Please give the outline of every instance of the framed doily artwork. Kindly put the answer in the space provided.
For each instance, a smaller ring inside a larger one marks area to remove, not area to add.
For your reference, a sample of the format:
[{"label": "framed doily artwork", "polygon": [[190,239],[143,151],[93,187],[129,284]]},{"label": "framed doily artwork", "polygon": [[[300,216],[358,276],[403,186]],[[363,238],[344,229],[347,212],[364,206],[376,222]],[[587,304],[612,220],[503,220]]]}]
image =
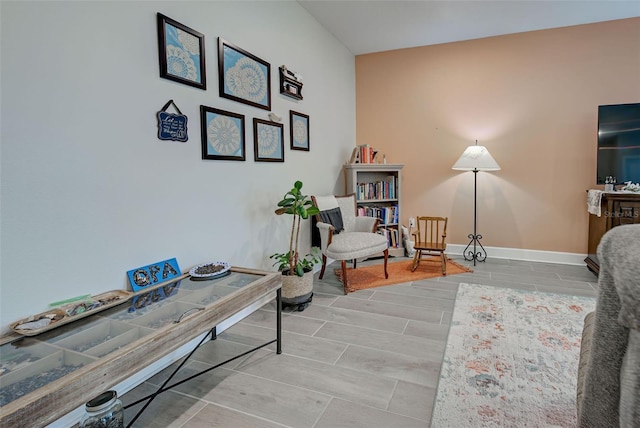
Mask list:
[{"label": "framed doily artwork", "polygon": [[210,107],[202,105],[200,106],[201,122],[202,159],[227,160],[245,161],[245,116],[243,115]]},{"label": "framed doily artwork", "polygon": [[290,146],[291,150],[310,151],[309,125],[309,117],[308,115],[290,110]]},{"label": "framed doily artwork", "polygon": [[255,118],[253,119],[254,147],[254,160],[257,162],[284,162],[284,151],[283,128],[283,124]]},{"label": "framed doily artwork", "polygon": [[254,55],[218,37],[219,92],[220,97],[226,98],[266,110],[271,110],[271,83],[270,64]]},{"label": "framed doily artwork", "polygon": [[160,77],[206,90],[205,50],[203,34],[184,25],[158,12],[157,18],[160,73]]}]

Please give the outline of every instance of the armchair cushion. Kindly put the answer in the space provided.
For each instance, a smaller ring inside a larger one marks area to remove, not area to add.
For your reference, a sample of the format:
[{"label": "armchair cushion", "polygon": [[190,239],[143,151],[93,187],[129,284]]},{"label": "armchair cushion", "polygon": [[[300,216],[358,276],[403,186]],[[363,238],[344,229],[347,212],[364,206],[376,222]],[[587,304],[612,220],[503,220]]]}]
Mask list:
[{"label": "armchair cushion", "polygon": [[344,230],[343,222],[340,207],[336,206],[337,207],[324,210],[319,212],[319,216],[321,221],[322,222],[330,224],[334,227],[334,234],[337,234]]},{"label": "armchair cushion", "polygon": [[369,232],[349,232],[338,236],[334,236],[333,240],[326,250],[326,256],[335,260],[345,260],[361,258],[382,252],[387,249],[388,243],[386,238],[382,235]]}]

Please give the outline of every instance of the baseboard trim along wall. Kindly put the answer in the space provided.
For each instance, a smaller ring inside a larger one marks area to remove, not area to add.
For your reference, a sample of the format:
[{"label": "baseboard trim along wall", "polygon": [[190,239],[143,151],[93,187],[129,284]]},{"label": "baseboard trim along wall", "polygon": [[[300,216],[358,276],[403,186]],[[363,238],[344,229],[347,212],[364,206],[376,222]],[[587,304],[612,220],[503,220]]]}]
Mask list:
[{"label": "baseboard trim along wall", "polygon": [[[579,265],[586,266],[584,260],[587,255],[585,254],[547,251],[498,247],[491,247],[485,246],[488,261],[492,258],[499,259],[507,259],[527,261],[554,263],[572,265]],[[450,255],[462,255],[466,245],[452,244],[447,244],[447,248],[446,253]]]}]

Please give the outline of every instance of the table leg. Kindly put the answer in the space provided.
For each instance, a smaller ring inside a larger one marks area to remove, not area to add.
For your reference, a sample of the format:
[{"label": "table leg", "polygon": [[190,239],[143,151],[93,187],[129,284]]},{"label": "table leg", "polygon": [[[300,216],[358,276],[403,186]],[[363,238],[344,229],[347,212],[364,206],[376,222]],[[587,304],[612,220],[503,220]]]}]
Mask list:
[{"label": "table leg", "polygon": [[277,354],[282,354],[282,305],[281,288],[279,288],[276,293],[276,308],[277,316],[276,320],[277,340],[276,338],[277,344]]}]

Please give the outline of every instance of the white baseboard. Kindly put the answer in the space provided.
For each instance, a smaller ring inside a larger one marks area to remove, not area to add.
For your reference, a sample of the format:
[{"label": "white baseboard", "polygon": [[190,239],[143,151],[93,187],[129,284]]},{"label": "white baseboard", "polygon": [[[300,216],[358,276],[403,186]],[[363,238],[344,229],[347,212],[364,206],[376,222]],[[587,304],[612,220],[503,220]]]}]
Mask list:
[{"label": "white baseboard", "polygon": [[[137,386],[191,352],[196,345],[200,342],[207,333],[203,333],[184,345],[151,364],[136,374],[113,387],[111,389],[116,391],[119,397]],[[216,333],[219,334],[271,301],[275,297],[268,295],[241,311],[217,325]],[[50,428],[65,428],[73,426],[78,423],[84,414],[85,409],[84,405],[77,408],[48,426]],[[86,397],[88,401],[95,397]]]},{"label": "white baseboard", "polygon": [[[522,249],[499,247],[494,247],[484,246],[487,253],[487,258],[521,260],[525,261],[554,263],[572,265],[585,265],[584,259],[586,258],[586,254],[573,253],[549,251]],[[450,255],[458,255],[462,256],[466,245],[452,244],[447,244],[447,248],[446,253]]]}]

